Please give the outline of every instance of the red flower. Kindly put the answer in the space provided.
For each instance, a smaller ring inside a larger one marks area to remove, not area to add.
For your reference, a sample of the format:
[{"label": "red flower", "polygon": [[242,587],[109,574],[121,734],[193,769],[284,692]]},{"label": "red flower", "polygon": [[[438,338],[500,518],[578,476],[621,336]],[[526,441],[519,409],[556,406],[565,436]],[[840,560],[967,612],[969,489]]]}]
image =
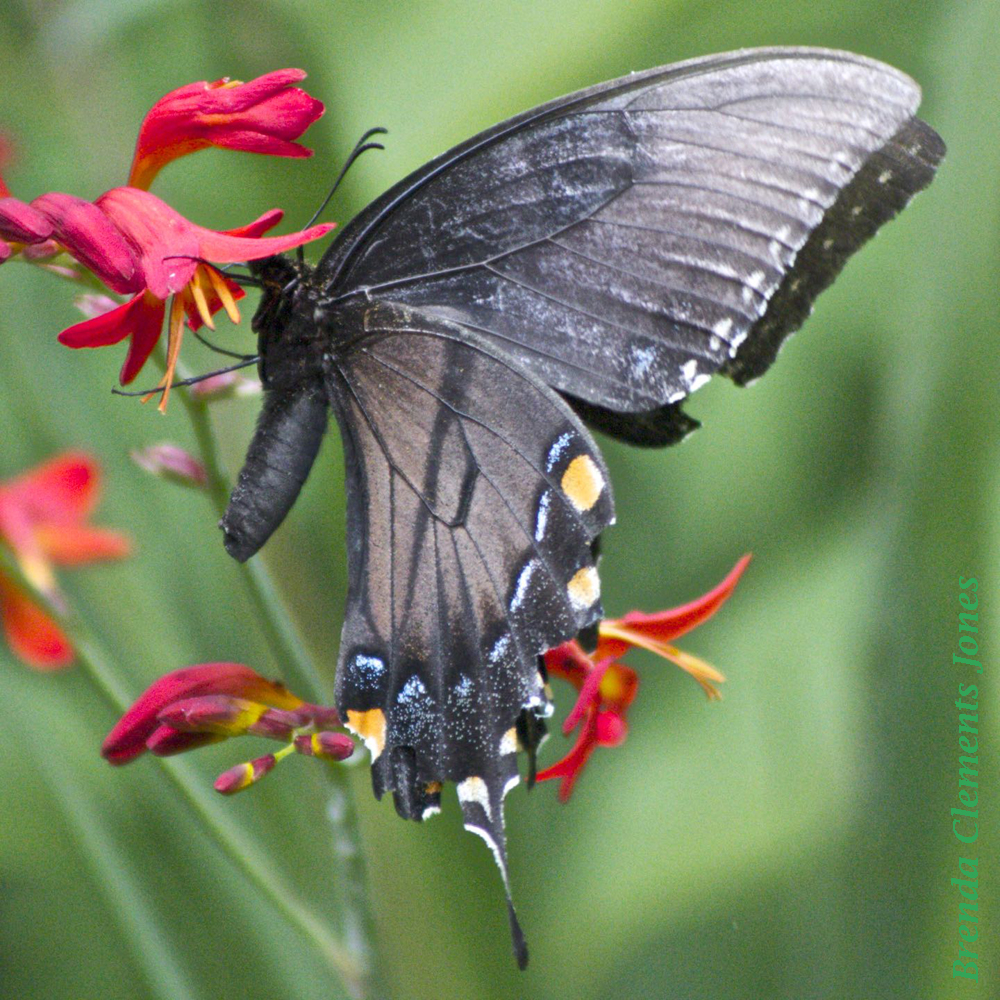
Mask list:
[{"label": "red flower", "polygon": [[343,734],[326,731],[327,727],[341,725],[336,710],[304,702],[278,682],[269,681],[241,663],[207,663],[177,670],[158,679],[142,694],[117,723],[103,743],[101,753],[112,765],[127,764],[148,749],[157,756],[167,756],[247,733],[285,742],[284,749],[227,770],[218,779],[214,787],[225,795],[238,791],[258,780],[292,752],[328,760],[343,760],[353,752],[354,742]]},{"label": "red flower", "polygon": [[30,205],[11,197],[0,179],[0,264],[16,252],[36,261],[65,250],[117,294],[131,296],[129,301],[62,332],[59,340],[70,347],[96,347],[131,340],[119,378],[124,385],[135,378],[159,339],[166,310],[165,300],[172,296],[166,370],[160,408],[165,409],[181,342],[183,322],[196,331],[202,324],[214,329],[212,316],[222,308],[234,323],[240,319],[236,303],[244,294],[238,285],[201,261],[220,263],[255,260],[291,249],[324,236],[333,226],[327,223],[281,237],[262,237],[282,219],[282,211],[274,209],[244,227],[220,232],[195,225],[146,190],[159,170],[173,159],[211,146],[284,156],[309,156],[312,152],[294,141],[324,112],[323,104],[292,85],[306,76],[301,70],[287,68],[246,83],[224,80],[194,83],[169,93],[154,105],[141,126],[127,187],[114,188],[92,203],[78,197],[52,192],[35,199]]},{"label": "red flower", "polygon": [[655,614],[632,612],[620,619],[602,621],[599,626],[597,650],[589,657],[574,640],[545,653],[545,663],[549,674],[569,681],[579,692],[576,703],[564,722],[563,731],[567,735],[580,724],[581,728],[575,745],[564,758],[536,775],[539,781],[560,778],[559,799],[565,802],[588,759],[598,746],[615,746],[623,742],[627,734],[626,712],[637,692],[638,678],[634,671],[616,660],[632,647],[645,648],[672,661],[693,676],[712,700],[721,697],[714,683],[722,683],[725,677],[707,663],[668,644],[672,640],[695,628],[713,615],[731,594],[750,559],[749,555],[742,558],[718,586],[693,602]]},{"label": "red flower", "polygon": [[[52,564],[73,566],[93,561],[122,558],[130,551],[127,539],[118,532],[91,526],[86,522],[98,499],[99,469],[91,457],[82,454],[66,453],[15,479],[0,484],[0,540],[10,551],[30,586],[52,599],[60,600]],[[0,612],[7,641],[17,656],[35,669],[54,669],[68,665],[73,659],[73,648],[61,629],[12,578],[0,572]]]},{"label": "red flower", "polygon": [[[130,347],[120,374],[122,385],[134,380],[160,338],[167,297],[174,295],[169,324],[167,370],[160,384],[165,387],[160,407],[165,408],[181,341],[185,316],[190,329],[198,329],[203,323],[214,330],[213,313],[224,308],[233,322],[240,322],[236,303],[244,291],[213,268],[199,262],[199,258],[217,263],[254,260],[280,253],[325,235],[334,226],[323,223],[303,232],[274,237],[261,236],[280,221],[283,213],[274,209],[246,226],[221,233],[192,224],[156,196],[136,188],[125,187],[106,192],[93,206],[132,253],[133,275],[128,287],[110,281],[112,260],[96,261],[90,254],[88,266],[116,291],[141,289],[134,298],[111,311],[68,328],[59,335],[60,342],[72,348],[106,346],[130,337]],[[60,234],[62,244],[83,263],[75,242]],[[48,195],[36,200],[35,205],[47,199],[67,197]],[[107,244],[112,249],[118,245],[114,239]]]},{"label": "red flower", "polygon": [[599,746],[615,746],[623,742],[627,733],[626,711],[634,698],[638,687],[638,677],[630,668],[611,659],[596,662],[584,652],[576,641],[570,641],[545,654],[546,667],[551,676],[561,677],[575,686],[579,692],[576,704],[564,721],[563,730],[566,736],[582,723],[576,743],[563,759],[537,774],[537,781],[562,778],[558,797],[564,802],[569,798],[578,777],[593,751]]},{"label": "red flower", "polygon": [[246,83],[225,78],[212,82],[203,81],[189,84],[169,93],[154,104],[141,125],[128,182],[130,186],[147,189],[160,169],[171,160],[210,146],[288,157],[309,157],[313,152],[294,141],[325,112],[324,104],[291,85],[304,79],[306,74],[297,68],[272,72]]}]

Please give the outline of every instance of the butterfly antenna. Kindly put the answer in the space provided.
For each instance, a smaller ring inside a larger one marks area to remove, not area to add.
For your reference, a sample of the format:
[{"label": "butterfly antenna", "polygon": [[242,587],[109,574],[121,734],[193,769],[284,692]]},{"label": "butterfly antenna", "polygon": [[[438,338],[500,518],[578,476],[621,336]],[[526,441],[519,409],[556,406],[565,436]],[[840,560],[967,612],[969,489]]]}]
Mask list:
[{"label": "butterfly antenna", "polygon": [[[253,356],[237,363],[208,373],[176,381],[170,384],[170,389],[193,385],[213,377],[241,369],[257,363],[260,356]],[[151,389],[132,391],[121,390],[113,388],[110,392],[117,395],[130,397],[143,396],[164,392],[168,387],[163,385]]]},{"label": "butterfly antenna", "polygon": [[[330,190],[319,207],[307,223],[304,229],[310,228],[322,214],[349,170],[356,160],[365,152],[372,149],[384,150],[385,146],[377,142],[369,142],[372,136],[389,134],[385,127],[375,127],[366,131],[360,138],[346,160]],[[304,263],[304,251],[301,245],[297,248],[297,256],[300,264]]]},{"label": "butterfly antenna", "polygon": [[209,340],[197,331],[191,331],[191,335],[195,337],[198,341],[215,353],[248,362],[255,360],[257,356],[245,354],[221,348]]}]

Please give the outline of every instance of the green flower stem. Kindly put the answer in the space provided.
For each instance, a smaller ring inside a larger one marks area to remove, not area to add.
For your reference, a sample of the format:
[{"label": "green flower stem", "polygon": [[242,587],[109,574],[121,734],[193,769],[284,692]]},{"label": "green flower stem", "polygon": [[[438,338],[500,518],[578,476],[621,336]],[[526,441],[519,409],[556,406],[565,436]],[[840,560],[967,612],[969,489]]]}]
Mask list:
[{"label": "green flower stem", "polygon": [[[270,900],[281,913],[308,938],[342,981],[352,996],[361,1000],[370,995],[367,984],[366,939],[352,940],[350,948],[333,936],[324,923],[273,870],[266,857],[233,827],[219,807],[214,797],[201,787],[200,780],[189,766],[178,760],[162,757],[160,763],[192,810],[223,851]],[[32,588],[8,553],[0,553],[0,568],[39,601],[65,632],[74,648],[77,660],[117,715],[124,713],[132,700],[80,618],[64,609],[60,600]]]},{"label": "green flower stem", "polygon": [[[268,898],[280,913],[306,936],[337,974],[353,997],[362,998],[369,995],[365,983],[367,971],[353,949],[347,947],[334,937],[323,922],[274,871],[265,855],[235,828],[213,800],[212,794],[202,788],[198,777],[188,765],[179,760],[165,758],[160,762],[182,796],[221,849]],[[93,641],[81,628],[78,622],[62,619],[62,624],[75,648],[78,660],[106,696],[116,712],[122,713],[130,700],[119,698],[119,684]]]},{"label": "green flower stem", "polygon": [[[313,703],[326,704],[332,702],[331,693],[308,653],[277,592],[266,566],[261,559],[254,557],[241,565],[242,576],[266,638],[290,688]],[[222,466],[206,403],[194,398],[187,392],[179,393],[189,417],[198,447],[199,457],[207,474],[207,489],[220,519],[226,509],[230,493],[229,481]],[[178,367],[178,375],[181,379],[188,377]]]},{"label": "green flower stem", "polygon": [[[367,872],[361,845],[358,816],[343,769],[327,768],[323,787],[329,796],[326,817],[329,824],[333,849],[340,863],[337,882],[340,895],[341,933],[358,965],[371,967],[374,924],[367,885]],[[243,578],[268,642],[292,690],[317,704],[333,704],[332,692],[315,665],[278,594],[265,563],[257,556],[241,565]],[[198,456],[206,471],[208,492],[220,518],[225,512],[230,494],[229,479],[223,468],[212,428],[208,404],[186,392],[179,393],[189,417],[198,447]],[[178,365],[178,378],[188,377]]]}]

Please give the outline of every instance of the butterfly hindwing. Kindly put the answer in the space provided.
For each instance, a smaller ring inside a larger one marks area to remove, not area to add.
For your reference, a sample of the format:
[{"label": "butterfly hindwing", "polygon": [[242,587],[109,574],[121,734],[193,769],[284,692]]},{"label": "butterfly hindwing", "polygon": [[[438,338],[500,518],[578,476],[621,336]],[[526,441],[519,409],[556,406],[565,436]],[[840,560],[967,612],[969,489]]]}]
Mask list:
[{"label": "butterfly hindwing", "polygon": [[337,675],[338,707],[347,724],[365,738],[373,753],[376,791],[393,790],[399,812],[415,819],[436,808],[440,781],[456,781],[468,824],[485,835],[503,856],[501,798],[515,777],[516,721],[525,707],[543,710],[547,700],[537,664],[538,654],[570,638],[600,615],[599,584],[590,543],[614,517],[605,464],[586,430],[563,400],[512,362],[453,324],[389,302],[363,307],[356,318],[364,336],[329,370],[330,401],[342,427],[348,464],[349,599]]},{"label": "butterfly hindwing", "polygon": [[637,74],[563,98],[497,126],[431,162],[370,206],[346,230],[319,266],[333,304],[360,295],[391,298],[460,324],[501,349],[572,400],[594,425],[636,443],[669,444],[692,426],[677,404],[720,369],[743,382],[766,369],[784,338],[802,323],[816,295],[831,282],[849,256],[930,180],[944,148],[936,134],[914,118],[920,90],[912,80],[888,66],[852,54],[807,48],[734,52]]}]

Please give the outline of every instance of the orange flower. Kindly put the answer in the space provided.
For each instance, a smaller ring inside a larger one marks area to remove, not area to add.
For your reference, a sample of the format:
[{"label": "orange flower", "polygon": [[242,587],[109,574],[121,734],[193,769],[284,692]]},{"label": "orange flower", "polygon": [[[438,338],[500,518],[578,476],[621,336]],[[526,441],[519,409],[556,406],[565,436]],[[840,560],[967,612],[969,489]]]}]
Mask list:
[{"label": "orange flower", "polygon": [[212,82],[201,81],[184,86],[167,94],[154,104],[141,125],[128,182],[131,187],[147,189],[161,168],[174,159],[210,146],[287,157],[309,157],[313,152],[294,141],[325,112],[324,104],[291,84],[304,80],[306,73],[298,69],[285,69],[272,72],[248,82],[223,79]]},{"label": "orange flower", "polygon": [[564,802],[570,797],[575,783],[594,750],[600,746],[617,746],[625,740],[628,729],[626,714],[638,690],[638,677],[632,669],[616,661],[631,648],[644,648],[666,658],[692,675],[712,700],[720,697],[716,684],[724,681],[724,676],[704,661],[669,644],[673,640],[701,624],[713,615],[729,597],[750,560],[749,554],[742,558],[719,585],[691,603],[654,614],[633,611],[620,619],[600,621],[597,649],[590,657],[575,639],[547,652],[543,658],[549,675],[567,680],[578,690],[578,698],[562,727],[566,735],[581,726],[576,742],[565,758],[537,774],[537,781],[560,778],[559,799]]},{"label": "orange flower", "polygon": [[[138,188],[122,187],[106,192],[91,206],[102,220],[98,229],[58,229],[57,235],[68,250],[117,291],[138,291],[132,299],[108,312],[69,327],[59,334],[59,342],[74,348],[108,346],[130,337],[130,346],[120,374],[121,384],[128,384],[137,376],[161,336],[167,298],[174,296],[169,321],[167,370],[160,384],[166,387],[159,408],[165,408],[181,343],[184,322],[195,331],[203,324],[214,330],[213,314],[223,308],[234,323],[241,319],[235,302],[245,294],[240,287],[201,260],[223,263],[262,259],[324,236],[334,225],[322,223],[305,231],[274,237],[261,235],[280,221],[283,213],[274,209],[244,227],[220,233],[191,223],[159,198]],[[107,273],[117,258],[105,260],[96,252],[89,252],[86,260],[78,248],[80,238],[99,246],[117,247],[120,240],[133,253],[133,280],[128,289],[111,284]],[[69,209],[82,209],[67,196],[49,194],[35,200],[34,207],[44,209],[54,221],[62,218]],[[105,225],[114,229],[114,239],[103,241]]]},{"label": "orange flower", "polygon": [[[101,560],[120,559],[129,553],[128,539],[116,531],[91,526],[85,522],[96,504],[99,487],[99,469],[95,461],[85,454],[65,453],[14,479],[0,484],[0,540],[11,552],[25,579],[38,591],[54,601],[61,601],[52,566],[57,565],[73,566]],[[72,645],[57,624],[15,581],[0,571],[0,610],[5,636],[15,654],[31,666],[45,671],[66,666],[74,659]]]}]

